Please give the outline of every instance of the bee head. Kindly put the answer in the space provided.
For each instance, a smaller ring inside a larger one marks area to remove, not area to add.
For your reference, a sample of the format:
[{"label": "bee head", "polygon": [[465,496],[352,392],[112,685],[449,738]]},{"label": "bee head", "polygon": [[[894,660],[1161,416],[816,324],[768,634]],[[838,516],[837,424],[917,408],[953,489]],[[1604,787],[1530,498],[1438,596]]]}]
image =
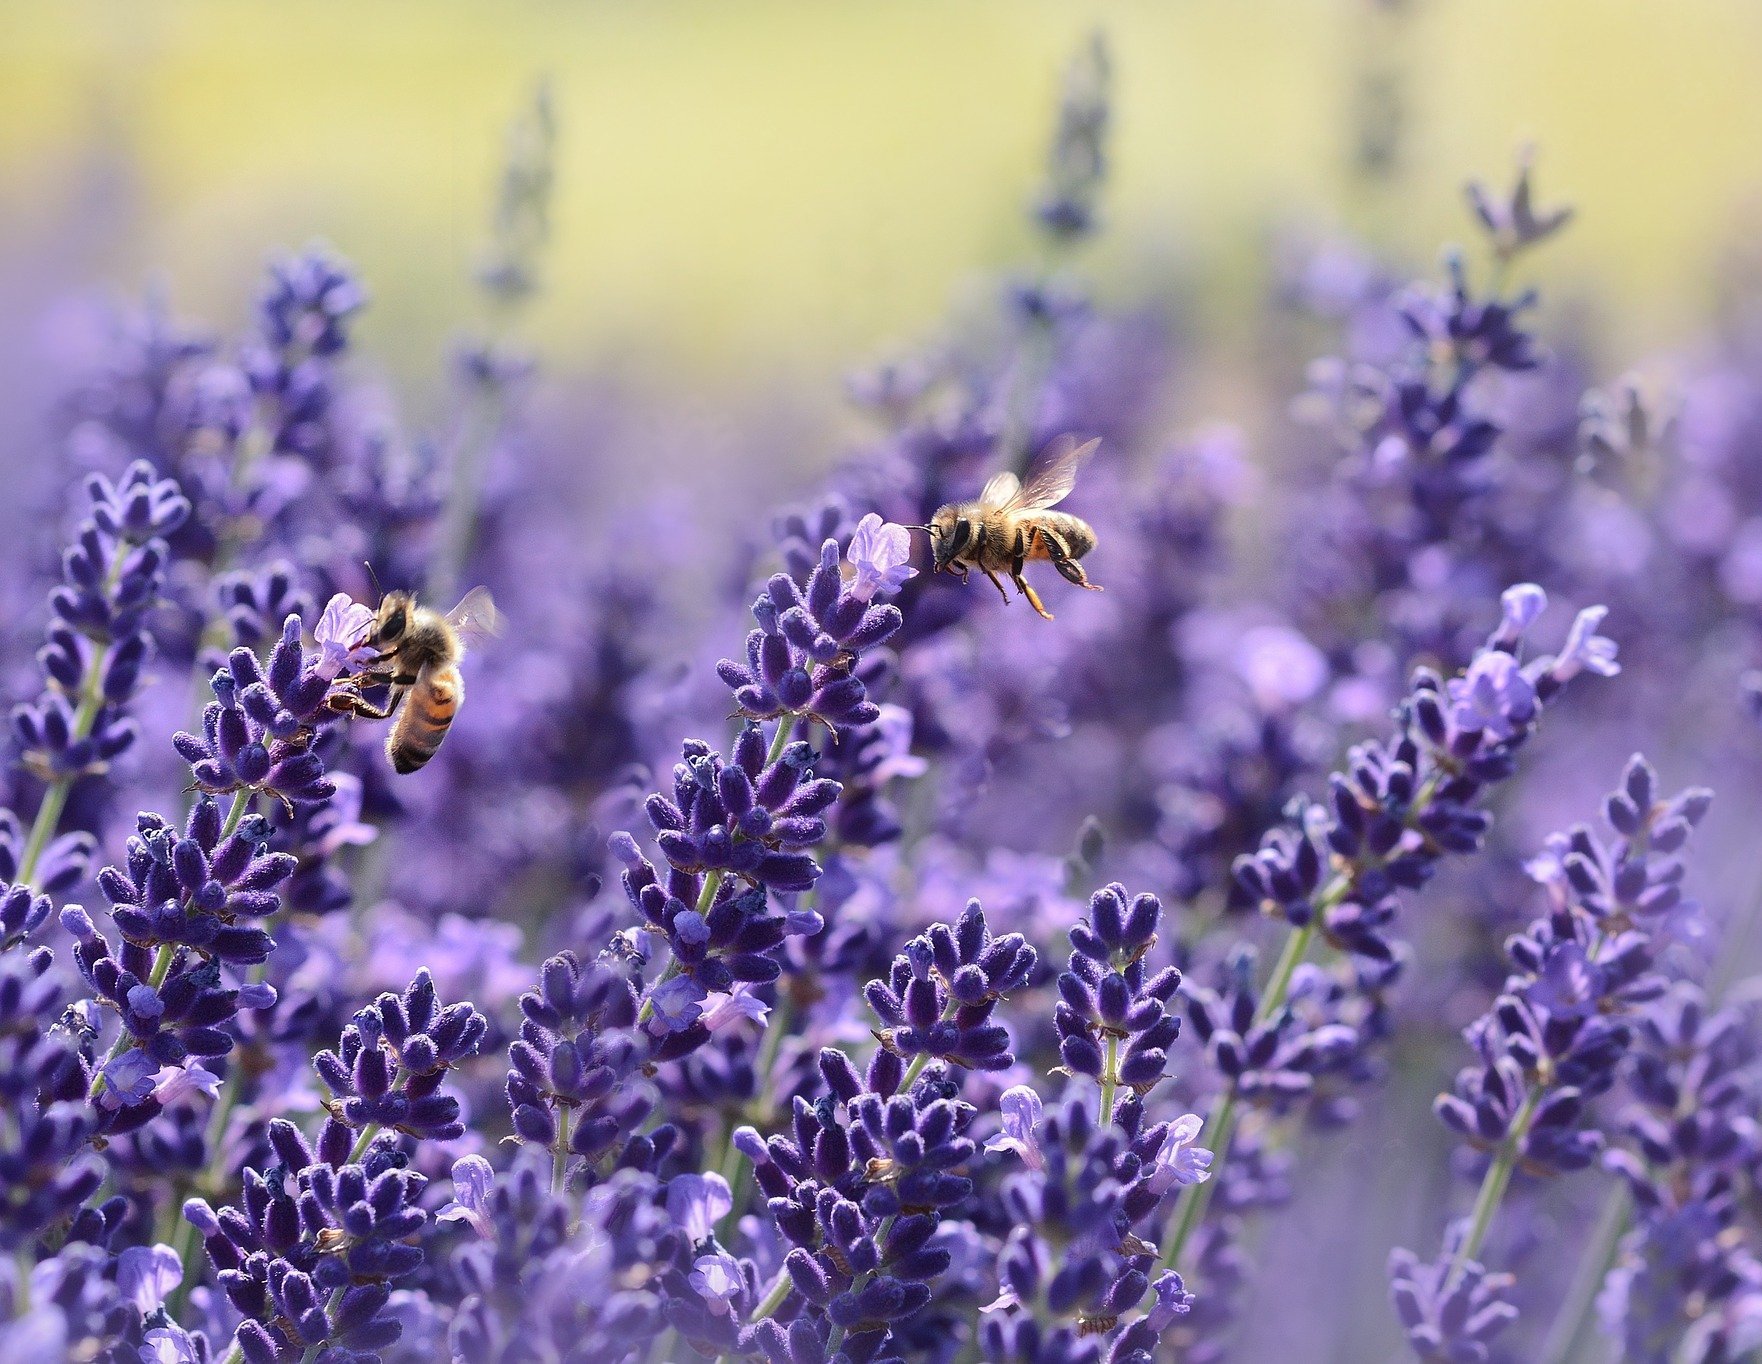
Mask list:
[{"label": "bee head", "polygon": [[374,645],[382,651],[396,646],[408,627],[414,603],[413,597],[407,592],[396,591],[386,594],[382,599],[377,610],[373,639]]},{"label": "bee head", "polygon": [[972,530],[970,521],[963,515],[960,507],[952,504],[939,509],[925,528],[930,538],[933,555],[933,571],[942,572],[955,559],[971,538]]}]

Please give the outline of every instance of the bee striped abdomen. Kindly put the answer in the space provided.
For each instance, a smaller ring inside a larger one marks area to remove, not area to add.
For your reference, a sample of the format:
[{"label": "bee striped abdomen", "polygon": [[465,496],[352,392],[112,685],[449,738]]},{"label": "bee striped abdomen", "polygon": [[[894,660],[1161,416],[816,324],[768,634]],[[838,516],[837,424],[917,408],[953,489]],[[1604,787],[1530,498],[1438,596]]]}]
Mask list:
[{"label": "bee striped abdomen", "polygon": [[387,741],[387,755],[394,769],[401,774],[416,771],[428,762],[441,745],[463,698],[463,682],[457,667],[450,664],[437,669],[425,669],[410,693]]},{"label": "bee striped abdomen", "polygon": [[1027,557],[1031,559],[1048,559],[1054,557],[1045,539],[1046,532],[1057,535],[1070,559],[1080,559],[1094,548],[1097,538],[1093,529],[1081,518],[1065,513],[1048,511],[1036,515]]}]

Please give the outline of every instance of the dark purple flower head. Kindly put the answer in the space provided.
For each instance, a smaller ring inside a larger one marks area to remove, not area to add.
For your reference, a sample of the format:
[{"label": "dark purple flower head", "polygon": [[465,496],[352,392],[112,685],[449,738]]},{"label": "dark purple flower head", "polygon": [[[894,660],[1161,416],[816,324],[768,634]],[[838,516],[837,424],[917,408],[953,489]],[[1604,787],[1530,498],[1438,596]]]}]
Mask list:
[{"label": "dark purple flower head", "polygon": [[954,929],[940,923],[907,944],[903,954],[895,958],[886,981],[870,981],[863,994],[884,1026],[877,1035],[888,1052],[907,1058],[932,1058],[979,1070],[1005,1070],[1013,1061],[1008,1030],[991,1020],[1002,996],[1022,986],[1033,972],[1037,954],[1020,933],[992,936],[978,901],[972,901]]},{"label": "dark purple flower head", "polygon": [[265,960],[274,944],[263,928],[238,922],[268,918],[282,907],[277,891],[296,868],[293,856],[266,851],[268,828],[262,817],[246,816],[234,831],[223,836],[221,811],[211,798],[198,798],[181,835],[156,814],[139,815],[136,833],[128,840],[126,869],[107,867],[98,878],[121,935],[130,942],[144,946],[166,944],[185,945],[228,963],[247,965]]},{"label": "dark purple flower head", "polygon": [[853,669],[863,652],[878,647],[900,629],[903,619],[895,606],[872,604],[871,599],[895,573],[895,527],[882,525],[862,544],[852,541],[862,561],[853,561],[854,576],[847,582],[842,573],[838,541],[827,539],[804,589],[784,573],[773,576],[751,609],[759,627],[748,634],[745,662],[722,660],[717,669],[742,714],[759,721],[787,715],[823,722],[832,732],[872,723],[878,713]]},{"label": "dark purple flower head", "polygon": [[363,290],[348,269],[317,248],[302,255],[284,258],[270,265],[268,284],[258,303],[258,319],[262,338],[276,352],[330,357],[345,348],[348,342],[348,323],[366,302]]},{"label": "dark purple flower head", "polygon": [[1391,1253],[1389,1264],[1392,1299],[1410,1346],[1419,1358],[1444,1364],[1482,1364],[1492,1358],[1491,1343],[1517,1316],[1517,1309],[1508,1301],[1516,1282],[1511,1274],[1490,1273],[1480,1264],[1471,1260],[1457,1269],[1457,1258],[1449,1246],[1437,1262],[1426,1263],[1402,1248]]},{"label": "dark purple flower head", "polygon": [[331,681],[321,666],[325,657],[308,661],[301,646],[300,618],[289,616],[265,666],[248,648],[236,648],[211,682],[214,698],[204,710],[202,735],[180,732],[172,740],[179,754],[189,763],[196,786],[211,795],[247,791],[270,793],[287,805],[324,801],[335,791],[313,746],[315,727],[334,716],[325,705]]},{"label": "dark purple flower head", "polygon": [[1568,204],[1541,211],[1534,206],[1532,183],[1533,149],[1526,147],[1519,153],[1516,178],[1508,194],[1499,196],[1477,181],[1470,181],[1465,190],[1469,205],[1501,260],[1509,260],[1554,235],[1571,221],[1575,211]]},{"label": "dark purple flower head", "polygon": [[376,1003],[358,1012],[344,1029],[338,1049],[321,1051],[314,1059],[315,1070],[332,1095],[329,1107],[333,1117],[357,1130],[388,1128],[419,1139],[449,1141],[463,1134],[458,1098],[439,1091],[451,1068],[475,1053],[489,1029],[486,1018],[470,1003],[441,1006],[430,973],[423,968],[401,995],[382,994]]},{"label": "dark purple flower head", "polygon": [[40,701],[15,707],[11,720],[27,766],[45,781],[67,781],[101,770],[133,744],[137,728],[124,712],[138,687],[150,650],[146,619],[164,588],[169,552],[163,538],[181,526],[191,507],[175,482],[159,479],[149,464],[138,460],[115,485],[96,473],[87,480],[88,511],[62,561],[62,584],[49,593],[50,617],[38,658],[48,685]]},{"label": "dark purple flower head", "polygon": [[34,1245],[51,1227],[73,1216],[100,1186],[105,1170],[89,1146],[93,1130],[92,1115],[85,1101],[86,1073],[66,1034],[56,1026],[67,999],[46,950],[0,952],[0,1102],[11,1117],[0,1129],[0,1234],[0,1249],[10,1253]]},{"label": "dark purple flower head", "polygon": [[1065,1069],[1145,1094],[1163,1078],[1168,1049],[1179,1034],[1180,1019],[1168,1009],[1181,984],[1181,972],[1172,966],[1150,973],[1142,960],[1155,942],[1162,915],[1161,901],[1147,893],[1129,901],[1124,886],[1115,882],[1091,898],[1089,920],[1072,928],[1069,967],[1057,978],[1060,1001],[1054,1012]]}]

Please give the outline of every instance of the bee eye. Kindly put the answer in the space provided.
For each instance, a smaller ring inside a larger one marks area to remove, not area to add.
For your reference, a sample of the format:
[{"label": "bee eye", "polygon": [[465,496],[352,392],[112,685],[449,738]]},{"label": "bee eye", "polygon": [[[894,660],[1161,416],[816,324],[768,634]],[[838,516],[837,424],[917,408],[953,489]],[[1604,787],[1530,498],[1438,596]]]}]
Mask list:
[{"label": "bee eye", "polygon": [[957,553],[967,544],[972,534],[972,525],[967,519],[963,518],[955,523],[950,541],[949,549],[951,553]]},{"label": "bee eye", "polygon": [[379,631],[379,641],[384,642],[390,642],[396,640],[403,633],[406,622],[406,614],[404,609],[400,607],[389,615]]}]

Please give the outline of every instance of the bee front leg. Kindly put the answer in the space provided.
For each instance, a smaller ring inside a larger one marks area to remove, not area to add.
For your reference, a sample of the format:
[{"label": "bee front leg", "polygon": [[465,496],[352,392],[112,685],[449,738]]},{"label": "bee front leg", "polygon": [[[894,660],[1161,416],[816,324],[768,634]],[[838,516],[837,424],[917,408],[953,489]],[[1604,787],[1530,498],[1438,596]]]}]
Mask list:
[{"label": "bee front leg", "polygon": [[985,567],[984,572],[997,588],[1006,605],[1010,602],[1006,589],[1001,581],[991,569]]}]

